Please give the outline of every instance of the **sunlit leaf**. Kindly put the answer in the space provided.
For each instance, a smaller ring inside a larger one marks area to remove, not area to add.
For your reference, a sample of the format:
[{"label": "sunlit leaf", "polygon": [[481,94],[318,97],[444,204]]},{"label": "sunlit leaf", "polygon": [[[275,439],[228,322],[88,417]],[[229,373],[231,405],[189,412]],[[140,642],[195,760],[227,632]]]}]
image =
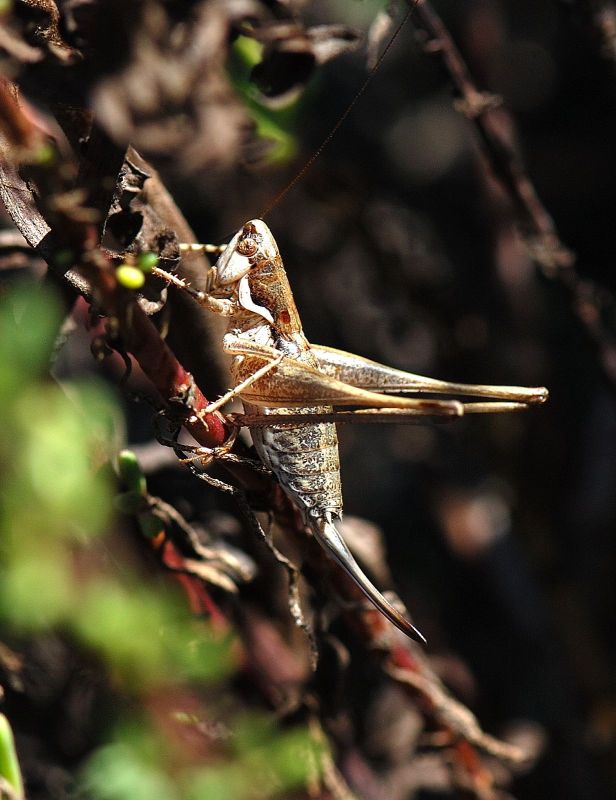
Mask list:
[{"label": "sunlit leaf", "polygon": [[23,795],[23,782],[19,762],[17,756],[13,734],[9,721],[4,714],[0,714],[0,776],[6,780],[10,787],[14,790],[16,797],[21,798]]},{"label": "sunlit leaf", "polygon": [[97,650],[126,683],[134,688],[141,688],[190,678],[204,680],[219,679],[230,671],[232,664],[228,639],[209,635],[207,625],[200,623],[196,627],[188,612],[176,599],[162,592],[156,593],[140,586],[124,587],[108,580],[89,587],[82,601],[75,624],[80,637],[91,647]]},{"label": "sunlit leaf", "polygon": [[61,320],[60,304],[55,295],[35,284],[25,284],[15,288],[7,295],[3,297],[0,306],[0,397],[5,403],[35,377],[39,376],[46,370]]},{"label": "sunlit leaf", "polygon": [[180,796],[172,780],[158,765],[156,759],[146,759],[128,742],[124,741],[107,745],[99,749],[89,760],[82,777],[82,785],[91,800],[177,800]]},{"label": "sunlit leaf", "polygon": [[37,544],[36,540],[21,541],[17,538],[17,547],[8,569],[0,576],[0,614],[13,629],[22,632],[48,629],[52,626],[65,620],[76,599],[70,579],[70,565],[68,555],[59,542],[42,541]]}]

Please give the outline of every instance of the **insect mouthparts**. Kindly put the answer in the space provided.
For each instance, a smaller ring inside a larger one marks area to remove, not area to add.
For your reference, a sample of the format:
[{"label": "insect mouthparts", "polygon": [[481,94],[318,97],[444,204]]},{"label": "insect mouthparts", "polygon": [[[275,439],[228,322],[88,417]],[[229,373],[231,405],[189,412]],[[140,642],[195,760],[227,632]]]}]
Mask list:
[{"label": "insect mouthparts", "polygon": [[252,222],[246,222],[243,227],[240,237],[235,249],[242,255],[248,257],[254,256],[257,252],[262,241],[262,236],[259,234],[257,226]]},{"label": "insect mouthparts", "polygon": [[258,249],[257,241],[253,238],[240,239],[237,245],[237,250],[241,255],[249,257],[255,255]]}]

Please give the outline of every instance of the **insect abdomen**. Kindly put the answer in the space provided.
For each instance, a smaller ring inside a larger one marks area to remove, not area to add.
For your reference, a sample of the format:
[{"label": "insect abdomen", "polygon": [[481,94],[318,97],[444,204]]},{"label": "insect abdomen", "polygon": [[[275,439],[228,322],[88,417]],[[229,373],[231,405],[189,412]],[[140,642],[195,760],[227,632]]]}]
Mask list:
[{"label": "insect abdomen", "polygon": [[[329,510],[335,517],[342,513],[342,496],[336,425],[329,423],[284,426],[275,426],[252,430],[252,438],[261,459],[274,473],[281,484],[305,514],[312,515],[316,512],[324,513]],[[302,408],[289,410],[289,413],[311,413],[330,410],[326,408]],[[260,409],[260,413],[284,413],[284,409]]]}]

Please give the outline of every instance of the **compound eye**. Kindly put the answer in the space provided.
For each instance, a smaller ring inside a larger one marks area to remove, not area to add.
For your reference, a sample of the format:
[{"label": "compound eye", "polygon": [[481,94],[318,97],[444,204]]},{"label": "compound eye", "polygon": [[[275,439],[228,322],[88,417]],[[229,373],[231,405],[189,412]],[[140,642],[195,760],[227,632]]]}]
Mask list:
[{"label": "compound eye", "polygon": [[253,239],[251,238],[241,239],[237,246],[237,250],[242,256],[251,257],[255,255],[258,249],[258,243]]}]

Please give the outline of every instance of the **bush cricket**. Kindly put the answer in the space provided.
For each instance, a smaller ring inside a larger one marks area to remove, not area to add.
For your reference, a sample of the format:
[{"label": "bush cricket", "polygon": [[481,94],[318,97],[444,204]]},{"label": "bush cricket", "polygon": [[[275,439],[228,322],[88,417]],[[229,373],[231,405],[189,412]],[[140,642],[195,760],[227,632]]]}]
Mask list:
[{"label": "bush cricket", "polygon": [[[328,554],[346,571],[369,600],[399,629],[416,641],[425,641],[423,635],[379,592],[359,566],[335,526],[342,515],[342,497],[336,421],[411,421],[420,418],[455,418],[467,413],[512,411],[546,401],[546,388],[455,384],[406,373],[346,352],[310,344],[305,336],[277,244],[265,221],[253,218],[235,234],[209,272],[205,291],[198,292],[164,270],[154,269],[156,275],[186,290],[211,311],[229,318],[222,348],[232,357],[231,372],[233,388],[206,409],[204,414],[221,408],[231,398],[239,396],[245,412],[234,421],[251,429],[252,440],[259,456],[300,511],[307,527]],[[463,403],[456,399],[439,399],[403,396],[422,393],[487,398],[481,401]],[[216,249],[200,245],[182,245],[183,249]],[[338,410],[347,405],[354,410]]]}]

